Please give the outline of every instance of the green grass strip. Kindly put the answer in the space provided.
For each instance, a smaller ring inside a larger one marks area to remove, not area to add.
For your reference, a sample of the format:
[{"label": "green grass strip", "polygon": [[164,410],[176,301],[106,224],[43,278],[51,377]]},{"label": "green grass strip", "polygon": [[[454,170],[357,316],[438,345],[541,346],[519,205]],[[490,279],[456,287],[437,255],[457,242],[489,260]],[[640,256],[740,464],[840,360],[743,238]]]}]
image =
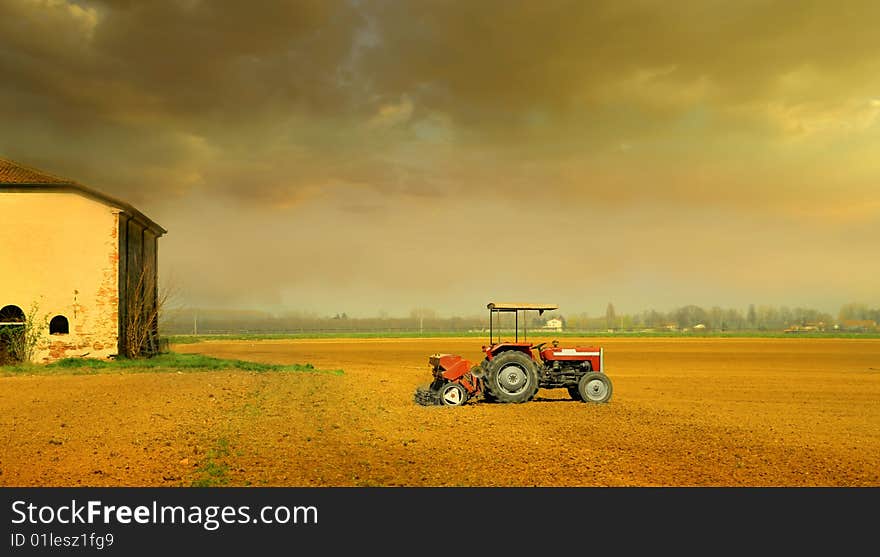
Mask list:
[{"label": "green grass strip", "polygon": [[23,364],[0,367],[0,375],[6,376],[24,373],[42,375],[65,374],[95,374],[99,373],[190,372],[231,370],[257,372],[295,372],[343,374],[343,370],[318,370],[311,363],[286,365],[261,363],[241,360],[216,358],[199,354],[186,354],[167,352],[150,358],[105,360],[90,358],[65,358],[49,364]]}]

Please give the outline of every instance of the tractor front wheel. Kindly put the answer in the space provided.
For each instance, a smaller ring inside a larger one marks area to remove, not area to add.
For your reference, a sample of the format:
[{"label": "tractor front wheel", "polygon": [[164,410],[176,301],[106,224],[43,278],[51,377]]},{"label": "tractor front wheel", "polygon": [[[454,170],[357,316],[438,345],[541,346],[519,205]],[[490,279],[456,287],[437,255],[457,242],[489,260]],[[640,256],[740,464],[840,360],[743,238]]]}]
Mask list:
[{"label": "tractor front wheel", "polygon": [[508,351],[495,356],[489,364],[485,380],[486,392],[490,398],[503,403],[519,403],[529,401],[536,395],[539,386],[537,368],[534,362],[528,355],[518,351]]},{"label": "tractor front wheel", "polygon": [[600,372],[590,372],[583,375],[578,383],[578,392],[584,402],[602,403],[606,402],[611,398],[612,392],[612,385],[608,376]]}]

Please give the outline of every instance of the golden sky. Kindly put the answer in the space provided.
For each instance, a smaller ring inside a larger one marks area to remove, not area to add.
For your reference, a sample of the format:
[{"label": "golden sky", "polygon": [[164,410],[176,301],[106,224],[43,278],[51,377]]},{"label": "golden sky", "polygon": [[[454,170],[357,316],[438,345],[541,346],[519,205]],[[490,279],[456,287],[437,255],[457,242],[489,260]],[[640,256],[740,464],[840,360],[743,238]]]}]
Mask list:
[{"label": "golden sky", "polygon": [[274,1],[0,0],[0,155],[68,177],[132,203],[170,232],[160,242],[161,273],[187,306],[405,315],[414,307],[430,307],[442,314],[480,314],[490,299],[558,303],[566,311],[601,315],[610,300],[620,313],[652,308],[664,311],[686,304],[744,308],[750,303],[819,308],[834,314],[847,301],[880,306],[880,33],[880,3],[873,1],[458,1]]}]

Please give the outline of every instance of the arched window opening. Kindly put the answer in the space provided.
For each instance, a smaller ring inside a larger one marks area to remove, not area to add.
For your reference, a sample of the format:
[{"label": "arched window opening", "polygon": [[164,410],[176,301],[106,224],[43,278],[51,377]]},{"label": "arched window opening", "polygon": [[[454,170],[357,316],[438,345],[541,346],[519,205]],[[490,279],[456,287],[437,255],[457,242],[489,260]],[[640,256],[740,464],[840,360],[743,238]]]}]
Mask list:
[{"label": "arched window opening", "polygon": [[20,307],[13,305],[8,305],[1,308],[0,311],[0,324],[24,323],[26,320],[25,314]]},{"label": "arched window opening", "polygon": [[49,334],[69,334],[69,321],[65,316],[61,315],[57,315],[51,319],[49,325]]},{"label": "arched window opening", "polygon": [[20,307],[13,305],[8,305],[0,308],[0,365],[14,364],[22,361],[21,349],[21,341],[26,319],[24,312]]}]

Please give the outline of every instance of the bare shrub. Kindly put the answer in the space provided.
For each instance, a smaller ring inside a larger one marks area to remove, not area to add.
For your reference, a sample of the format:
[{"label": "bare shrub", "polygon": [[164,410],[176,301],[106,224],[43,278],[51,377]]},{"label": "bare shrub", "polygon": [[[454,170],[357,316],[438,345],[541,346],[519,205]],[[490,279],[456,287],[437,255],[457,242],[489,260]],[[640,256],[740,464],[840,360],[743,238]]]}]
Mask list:
[{"label": "bare shrub", "polygon": [[49,326],[48,314],[39,315],[39,302],[33,301],[23,323],[19,324],[0,327],[0,341],[6,345],[9,356],[15,361],[31,363],[42,341]]},{"label": "bare shrub", "polygon": [[164,288],[159,290],[156,283],[157,279],[154,266],[148,265],[142,265],[135,281],[129,282],[125,303],[125,336],[122,348],[125,357],[132,358],[140,358],[149,357],[159,353],[161,348],[158,330],[159,320],[167,303],[171,297],[171,290]]}]

